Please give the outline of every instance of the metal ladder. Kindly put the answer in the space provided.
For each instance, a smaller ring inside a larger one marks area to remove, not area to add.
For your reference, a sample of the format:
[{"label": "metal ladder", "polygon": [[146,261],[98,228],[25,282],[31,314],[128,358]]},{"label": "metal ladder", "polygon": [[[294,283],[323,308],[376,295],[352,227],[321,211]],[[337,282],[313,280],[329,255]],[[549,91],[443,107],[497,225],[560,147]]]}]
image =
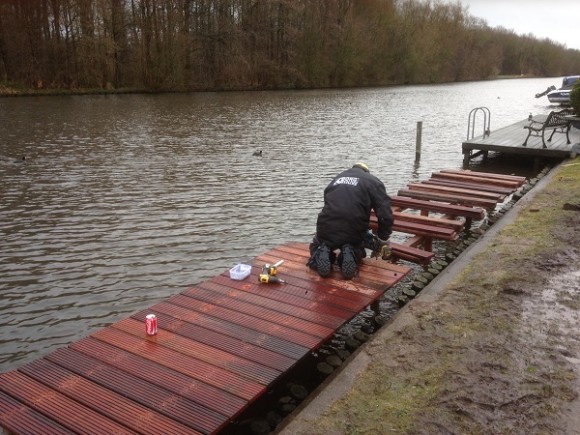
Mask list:
[{"label": "metal ladder", "polygon": [[491,115],[490,110],[486,107],[478,107],[471,110],[469,114],[468,126],[467,135],[467,140],[473,139],[475,137],[474,133],[477,115],[481,111],[483,114],[483,130],[482,135],[484,138],[490,135],[490,125]]}]

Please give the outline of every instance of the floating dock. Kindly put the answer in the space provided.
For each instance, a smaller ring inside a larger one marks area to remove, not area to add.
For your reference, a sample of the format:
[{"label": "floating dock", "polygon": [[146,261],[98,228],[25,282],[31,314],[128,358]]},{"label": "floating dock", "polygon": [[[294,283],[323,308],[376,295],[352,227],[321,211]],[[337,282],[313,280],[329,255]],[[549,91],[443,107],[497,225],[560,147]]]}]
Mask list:
[{"label": "floating dock", "polygon": [[[572,145],[576,143],[580,143],[580,130],[572,127],[569,132],[569,137],[572,144],[567,143],[566,135],[559,133],[555,134],[550,142],[546,142],[547,148],[543,148],[542,137],[532,136],[528,139],[527,146],[522,146],[528,135],[528,131],[524,127],[530,124],[530,120],[523,120],[516,123],[490,132],[490,135],[483,135],[466,141],[462,143],[462,150],[464,157],[463,164],[467,166],[470,160],[479,156],[487,156],[490,151],[500,153],[535,157],[558,158],[564,159],[570,156]],[[546,139],[552,133],[549,129],[546,134]]]},{"label": "floating dock", "polygon": [[[213,278],[195,285],[178,294],[15,370],[0,374],[0,426],[14,434],[134,434],[214,434],[224,430],[313,351],[323,345],[344,325],[414,270],[408,265],[368,258],[359,266],[359,273],[353,280],[343,280],[340,270],[334,270],[327,279],[305,266],[309,256],[308,244],[295,242],[279,246],[253,259],[251,275],[242,281],[232,280],[227,270]],[[404,243],[392,243],[393,257],[425,265],[432,259],[431,244],[433,240],[453,241],[475,219],[481,218],[525,182],[524,177],[449,170],[432,174],[431,179],[410,185],[393,196],[394,230],[410,236]],[[262,284],[258,277],[265,263],[273,264],[284,259],[277,272],[284,284]],[[149,313],[157,315],[159,332],[152,336],[146,335],[144,321]]]}]

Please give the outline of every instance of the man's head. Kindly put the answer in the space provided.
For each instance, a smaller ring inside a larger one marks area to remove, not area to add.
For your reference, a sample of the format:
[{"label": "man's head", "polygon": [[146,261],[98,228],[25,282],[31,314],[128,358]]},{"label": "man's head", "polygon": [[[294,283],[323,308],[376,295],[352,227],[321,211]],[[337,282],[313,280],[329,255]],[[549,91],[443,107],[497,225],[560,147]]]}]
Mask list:
[{"label": "man's head", "polygon": [[365,163],[361,162],[357,162],[354,166],[353,164],[353,168],[357,167],[362,169],[366,172],[369,172],[369,168],[368,167]]}]

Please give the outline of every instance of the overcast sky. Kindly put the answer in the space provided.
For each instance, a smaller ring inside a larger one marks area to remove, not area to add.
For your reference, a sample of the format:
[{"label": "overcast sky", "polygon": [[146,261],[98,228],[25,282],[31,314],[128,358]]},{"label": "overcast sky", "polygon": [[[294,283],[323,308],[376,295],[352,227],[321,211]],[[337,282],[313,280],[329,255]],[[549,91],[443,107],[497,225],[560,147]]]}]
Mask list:
[{"label": "overcast sky", "polygon": [[[512,30],[519,35],[531,34],[540,39],[547,38],[571,48],[580,49],[580,0],[459,0],[462,4],[469,7],[469,15],[484,19],[491,28],[500,26]],[[445,0],[450,3],[456,3],[452,0]]]}]

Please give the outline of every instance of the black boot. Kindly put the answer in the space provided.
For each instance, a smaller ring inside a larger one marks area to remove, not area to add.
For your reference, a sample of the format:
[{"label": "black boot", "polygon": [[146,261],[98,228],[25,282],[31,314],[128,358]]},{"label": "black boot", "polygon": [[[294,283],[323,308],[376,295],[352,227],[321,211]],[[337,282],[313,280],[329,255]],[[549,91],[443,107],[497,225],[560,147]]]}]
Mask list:
[{"label": "black boot", "polygon": [[341,253],[342,255],[341,268],[344,278],[348,279],[352,279],[356,275],[357,269],[357,263],[354,249],[352,245],[347,244],[342,247]]},{"label": "black boot", "polygon": [[318,248],[315,254],[315,258],[316,268],[318,272],[321,277],[326,277],[330,274],[332,265],[331,260],[331,254],[330,250],[326,244],[322,243]]}]

